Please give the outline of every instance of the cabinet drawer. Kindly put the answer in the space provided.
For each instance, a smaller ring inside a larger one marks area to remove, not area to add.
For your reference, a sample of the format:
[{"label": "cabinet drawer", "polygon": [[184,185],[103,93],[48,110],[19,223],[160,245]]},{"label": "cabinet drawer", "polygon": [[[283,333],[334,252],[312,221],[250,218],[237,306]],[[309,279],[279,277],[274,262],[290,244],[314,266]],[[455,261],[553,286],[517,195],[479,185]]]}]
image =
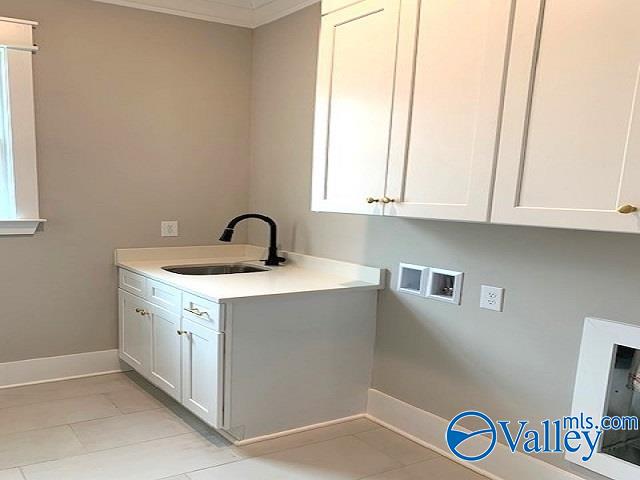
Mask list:
[{"label": "cabinet drawer", "polygon": [[192,294],[183,292],[183,317],[194,321],[214,330],[224,331],[223,310],[222,305],[202,298]]},{"label": "cabinet drawer", "polygon": [[145,296],[148,301],[175,313],[180,313],[182,306],[182,292],[175,288],[147,278],[146,283],[146,292]]},{"label": "cabinet drawer", "polygon": [[143,276],[132,272],[125,269],[119,268],[119,284],[120,288],[128,292],[141,297],[145,297],[145,290],[146,278]]}]

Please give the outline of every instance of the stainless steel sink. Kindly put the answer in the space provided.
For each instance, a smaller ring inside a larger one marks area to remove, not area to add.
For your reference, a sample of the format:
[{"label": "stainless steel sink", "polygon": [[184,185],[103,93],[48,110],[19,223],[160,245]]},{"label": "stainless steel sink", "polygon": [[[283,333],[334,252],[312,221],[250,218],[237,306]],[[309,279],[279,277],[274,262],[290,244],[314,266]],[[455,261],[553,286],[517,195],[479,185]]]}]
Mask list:
[{"label": "stainless steel sink", "polygon": [[222,275],[242,273],[251,273],[268,271],[269,269],[251,265],[241,264],[219,264],[215,265],[192,265],[170,266],[161,267],[163,270],[174,273],[184,275]]}]

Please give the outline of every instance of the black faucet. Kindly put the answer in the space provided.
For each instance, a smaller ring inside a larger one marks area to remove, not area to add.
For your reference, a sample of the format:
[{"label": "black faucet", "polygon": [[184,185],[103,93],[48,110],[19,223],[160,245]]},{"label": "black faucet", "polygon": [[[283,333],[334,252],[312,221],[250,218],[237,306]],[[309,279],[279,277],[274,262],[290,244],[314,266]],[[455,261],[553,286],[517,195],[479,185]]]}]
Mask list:
[{"label": "black faucet", "polygon": [[264,215],[254,213],[244,214],[236,217],[229,222],[219,240],[225,242],[230,242],[234,233],[234,228],[240,221],[251,218],[259,219],[270,225],[270,244],[268,250],[268,256],[266,260],[264,260],[266,266],[279,266],[281,263],[286,261],[286,259],[278,256],[277,249],[277,226],[274,220]]}]

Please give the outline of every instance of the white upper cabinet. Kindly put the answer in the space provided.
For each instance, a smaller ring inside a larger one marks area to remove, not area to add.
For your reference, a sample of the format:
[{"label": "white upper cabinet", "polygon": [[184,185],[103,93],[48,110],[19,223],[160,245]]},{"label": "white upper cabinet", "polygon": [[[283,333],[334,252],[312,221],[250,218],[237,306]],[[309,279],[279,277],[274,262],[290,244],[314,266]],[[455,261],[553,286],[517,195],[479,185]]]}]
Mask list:
[{"label": "white upper cabinet", "polygon": [[640,219],[632,208],[640,205],[640,112],[639,77],[640,55],[640,2],[636,0],[601,0],[557,1],[521,0],[517,4],[505,100],[504,119],[495,187],[492,222],[628,232],[640,232]]},{"label": "white upper cabinet", "polygon": [[384,195],[391,126],[400,0],[364,0],[326,15],[322,18],[319,53],[315,126],[312,210],[321,211],[379,214],[383,211],[379,199]]},{"label": "white upper cabinet", "polygon": [[365,0],[351,4],[349,0],[324,0],[320,43],[314,151],[313,210],[464,221],[471,221],[640,233],[640,4],[639,0]]},{"label": "white upper cabinet", "polygon": [[484,221],[488,219],[512,0],[421,0],[386,1],[364,0],[324,16],[321,30],[315,137],[313,196],[313,210],[457,220]]},{"label": "white upper cabinet", "polygon": [[454,220],[481,221],[488,220],[498,134],[506,53],[510,29],[512,0],[405,0],[402,4],[401,34],[398,55],[397,86],[394,107],[393,130],[386,196],[394,201],[385,210],[385,215]]}]

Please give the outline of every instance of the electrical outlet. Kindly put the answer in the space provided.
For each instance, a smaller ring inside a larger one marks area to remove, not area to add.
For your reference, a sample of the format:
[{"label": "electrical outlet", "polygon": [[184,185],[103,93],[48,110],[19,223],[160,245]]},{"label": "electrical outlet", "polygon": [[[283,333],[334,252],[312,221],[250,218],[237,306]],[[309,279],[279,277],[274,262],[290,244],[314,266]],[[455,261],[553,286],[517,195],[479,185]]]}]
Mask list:
[{"label": "electrical outlet", "polygon": [[498,287],[481,285],[480,307],[484,309],[492,310],[502,312],[503,308],[504,288]]},{"label": "electrical outlet", "polygon": [[178,221],[161,221],[161,237],[178,237]]}]

